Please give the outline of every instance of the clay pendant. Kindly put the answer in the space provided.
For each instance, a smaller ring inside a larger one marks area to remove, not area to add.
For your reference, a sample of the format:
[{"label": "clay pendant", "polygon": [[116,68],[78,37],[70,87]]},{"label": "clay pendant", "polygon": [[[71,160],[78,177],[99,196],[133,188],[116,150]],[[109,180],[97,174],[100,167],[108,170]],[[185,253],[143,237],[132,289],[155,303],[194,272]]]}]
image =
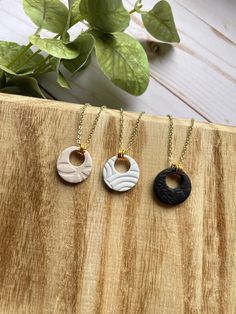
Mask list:
[{"label": "clay pendant", "polygon": [[60,177],[67,182],[76,184],[81,182],[85,180],[90,174],[92,169],[92,160],[91,156],[88,151],[84,151],[84,161],[82,165],[78,166],[71,164],[70,160],[70,156],[72,152],[77,151],[80,149],[76,146],[72,146],[72,147],[67,148],[63,151],[61,153],[58,158],[57,163],[57,171]]},{"label": "clay pendant", "polygon": [[115,164],[117,160],[118,156],[115,156],[108,160],[105,165],[103,171],[103,177],[105,182],[108,186],[111,189],[118,192],[124,192],[129,190],[133,188],[137,183],[138,182],[140,173],[138,165],[134,159],[127,155],[123,156],[128,160],[130,164],[130,168],[127,172],[123,173],[118,172],[115,168]]},{"label": "clay pendant", "polygon": [[[186,173],[182,171],[178,172],[176,168],[171,168],[166,169],[159,173],[155,179],[154,184],[154,192],[159,200],[164,203],[170,205],[176,205],[181,203],[185,201],[189,196],[191,192],[191,182],[189,178]],[[175,174],[180,176],[180,185],[176,188],[171,188],[167,185],[166,180],[167,176],[173,174]]]}]

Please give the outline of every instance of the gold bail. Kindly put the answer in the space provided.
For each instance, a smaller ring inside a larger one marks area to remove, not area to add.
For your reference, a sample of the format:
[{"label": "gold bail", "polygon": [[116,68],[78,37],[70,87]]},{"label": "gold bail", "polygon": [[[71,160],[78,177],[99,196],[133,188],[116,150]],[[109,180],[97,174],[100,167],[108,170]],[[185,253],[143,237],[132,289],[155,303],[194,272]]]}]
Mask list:
[{"label": "gold bail", "polygon": [[81,144],[79,148],[79,153],[83,155],[84,155],[85,152],[87,148],[85,144]]},{"label": "gold bail", "polygon": [[183,170],[182,166],[179,164],[171,164],[171,168],[175,168],[177,172],[182,172]]},{"label": "gold bail", "polygon": [[122,159],[126,159],[124,157],[124,155],[127,153],[125,149],[123,149],[119,151],[118,154],[118,158]]}]

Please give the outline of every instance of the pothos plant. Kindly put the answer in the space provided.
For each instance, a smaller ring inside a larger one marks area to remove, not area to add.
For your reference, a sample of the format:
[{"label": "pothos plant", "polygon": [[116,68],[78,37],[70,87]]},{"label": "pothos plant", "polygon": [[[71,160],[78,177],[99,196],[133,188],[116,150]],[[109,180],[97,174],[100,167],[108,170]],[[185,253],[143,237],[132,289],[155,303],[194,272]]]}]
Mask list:
[{"label": "pothos plant", "polygon": [[[36,32],[29,37],[29,42],[25,47],[13,42],[0,41],[0,92],[13,93],[40,97],[44,97],[37,80],[42,74],[54,71],[57,75],[57,83],[64,88],[70,88],[69,83],[60,70],[64,67],[74,75],[88,67],[91,61],[92,52],[95,51],[97,62],[103,73],[117,86],[133,95],[140,95],[146,90],[149,80],[149,65],[147,55],[141,44],[134,38],[124,32],[130,24],[130,15],[136,12],[141,15],[144,26],[149,33],[159,41],[172,43],[180,40],[176,29],[170,5],[166,0],[161,0],[149,11],[143,11],[142,0],[138,0],[130,12],[126,10],[121,0],[68,0],[68,6],[58,0],[23,0],[24,11],[37,27]],[[80,33],[74,40],[70,39],[69,31],[71,27],[80,22],[86,24],[86,30]],[[43,28],[54,34],[51,38],[44,38],[39,35]]]}]

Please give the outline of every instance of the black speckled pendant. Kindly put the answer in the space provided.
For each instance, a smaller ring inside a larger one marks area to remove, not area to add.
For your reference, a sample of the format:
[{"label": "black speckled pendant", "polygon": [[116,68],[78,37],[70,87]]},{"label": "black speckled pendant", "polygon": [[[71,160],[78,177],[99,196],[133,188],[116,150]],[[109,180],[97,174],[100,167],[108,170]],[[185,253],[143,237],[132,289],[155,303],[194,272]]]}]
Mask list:
[{"label": "black speckled pendant", "polygon": [[[170,205],[176,205],[181,203],[185,201],[189,196],[191,192],[192,187],[191,186],[191,182],[188,176],[185,172],[181,171],[177,171],[177,169],[172,167],[170,167],[160,172],[155,179],[154,184],[154,192],[159,200],[164,203]],[[180,185],[176,188],[171,188],[167,185],[166,180],[167,176],[171,175],[175,174],[180,176]]]}]

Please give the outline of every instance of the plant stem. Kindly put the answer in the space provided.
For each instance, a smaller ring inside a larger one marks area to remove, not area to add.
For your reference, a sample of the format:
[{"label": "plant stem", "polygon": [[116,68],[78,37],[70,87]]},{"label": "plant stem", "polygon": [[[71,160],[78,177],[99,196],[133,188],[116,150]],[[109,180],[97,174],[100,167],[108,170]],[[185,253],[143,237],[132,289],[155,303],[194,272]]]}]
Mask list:
[{"label": "plant stem", "polygon": [[62,35],[58,34],[56,35],[51,39],[56,39],[60,37]]},{"label": "plant stem", "polygon": [[36,77],[48,71],[51,67],[51,65],[50,64],[46,64],[42,66],[41,67],[41,68],[35,72],[34,73],[35,78]]},{"label": "plant stem", "polygon": [[52,58],[54,57],[50,55],[49,55],[43,60],[42,60],[36,68],[34,72],[35,75],[36,73],[36,75],[41,71],[45,68],[43,67],[46,67],[50,64],[45,63]]},{"label": "plant stem", "polygon": [[[20,52],[7,66],[7,68],[9,68],[17,62],[21,56],[22,56],[31,48],[32,44],[31,43],[27,43],[29,44],[23,48]],[[41,30],[41,28],[38,28],[35,33],[36,36]]]},{"label": "plant stem", "polygon": [[135,8],[130,11],[129,12],[130,15],[136,12],[136,9]]},{"label": "plant stem", "polygon": [[[45,63],[53,57],[54,56],[48,55],[47,57],[40,62],[36,68],[35,67],[34,73],[37,73],[43,69],[40,69],[45,67],[43,66],[47,66],[49,65]],[[60,34],[57,34],[57,35],[52,38],[54,39],[58,39],[56,38],[60,37]],[[41,50],[40,49],[35,52],[35,53],[38,52],[38,54]]]},{"label": "plant stem", "polygon": [[31,43],[27,43],[29,44],[23,48],[20,52],[7,66],[7,68],[9,68],[17,62],[22,55],[23,55],[31,48],[32,44]]},{"label": "plant stem", "polygon": [[64,36],[70,27],[71,17],[71,10],[70,1],[69,4],[69,11],[67,21],[66,27],[61,37],[65,37]]},{"label": "plant stem", "polygon": [[32,55],[27,58],[26,59],[24,62],[14,69],[15,72],[18,71],[26,64],[37,55],[42,51],[39,49],[36,51],[35,51]]},{"label": "plant stem", "polygon": [[59,100],[47,90],[39,83],[38,84],[40,88],[41,89],[45,92],[44,93],[48,94],[52,99],[57,100]]},{"label": "plant stem", "polygon": [[38,35],[41,31],[41,30],[40,26],[36,31],[34,35]]},{"label": "plant stem", "polygon": [[135,6],[129,13],[130,15],[134,13],[143,13],[139,10],[143,7],[143,4],[139,3],[140,4],[136,5]]}]

